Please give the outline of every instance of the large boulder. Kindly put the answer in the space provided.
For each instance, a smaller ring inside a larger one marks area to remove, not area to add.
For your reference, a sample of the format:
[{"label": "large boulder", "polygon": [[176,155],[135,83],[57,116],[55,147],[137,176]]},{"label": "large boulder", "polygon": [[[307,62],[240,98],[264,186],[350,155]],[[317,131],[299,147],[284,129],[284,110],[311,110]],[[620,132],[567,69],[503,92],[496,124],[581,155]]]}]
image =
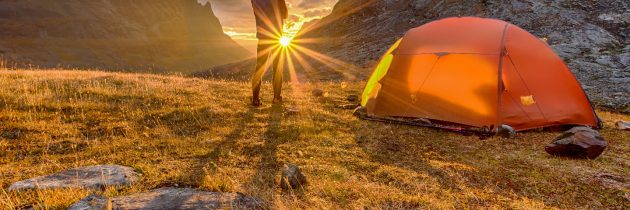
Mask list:
[{"label": "large boulder", "polygon": [[587,127],[574,127],[555,139],[552,143],[546,146],[545,150],[550,154],[556,156],[560,156],[578,158],[584,158],[593,159],[599,156],[607,146],[607,143],[599,132]]},{"label": "large boulder", "polygon": [[91,210],[109,209],[262,209],[262,202],[256,198],[243,195],[239,193],[228,193],[210,192],[187,188],[161,188],[152,191],[117,197],[109,199],[101,196],[90,196],[83,199],[69,208],[71,210]]},{"label": "large boulder", "polygon": [[307,183],[306,178],[302,173],[298,166],[291,164],[286,164],[283,168],[281,180],[281,188],[284,190],[294,189],[298,189],[305,185]]},{"label": "large boulder", "polygon": [[107,186],[113,186],[130,185],[138,180],[138,175],[133,168],[116,165],[98,165],[96,166],[92,166],[76,168],[63,171],[50,175],[37,177],[30,179],[17,182],[13,184],[9,187],[9,190],[42,189],[63,188],[99,188]]}]

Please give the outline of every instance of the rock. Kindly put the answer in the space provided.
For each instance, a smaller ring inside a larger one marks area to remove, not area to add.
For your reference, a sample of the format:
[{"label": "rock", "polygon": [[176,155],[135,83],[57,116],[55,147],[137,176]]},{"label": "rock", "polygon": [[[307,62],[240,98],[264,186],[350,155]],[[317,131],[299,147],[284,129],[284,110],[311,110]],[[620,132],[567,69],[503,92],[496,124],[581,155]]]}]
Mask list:
[{"label": "rock", "polygon": [[284,190],[294,189],[298,189],[304,186],[307,182],[306,178],[301,172],[301,171],[298,166],[291,164],[285,164],[283,168],[281,180],[281,188]]},{"label": "rock", "polygon": [[294,115],[296,115],[300,113],[302,111],[299,108],[295,107],[287,107],[285,110],[284,114],[287,116]]},{"label": "rock", "polygon": [[587,127],[574,127],[555,139],[552,143],[546,146],[545,150],[550,154],[556,156],[561,156],[577,158],[584,158],[593,159],[599,156],[607,146],[607,142],[602,137],[599,132]]},{"label": "rock", "polygon": [[359,102],[359,96],[357,95],[348,95],[350,96],[346,96],[348,97],[346,98],[348,102],[357,103]]},{"label": "rock", "polygon": [[91,195],[89,196],[84,198],[69,207],[68,210],[84,210],[99,209],[97,210],[106,209],[111,209],[111,204],[110,199],[104,196],[100,195]]},{"label": "rock", "polygon": [[354,109],[358,107],[358,105],[356,104],[344,104],[340,105],[335,106],[340,109]]},{"label": "rock", "polygon": [[617,129],[622,130],[630,130],[630,122],[621,121],[617,121],[616,124],[615,123]]},{"label": "rock", "polygon": [[328,95],[328,93],[323,90],[319,89],[313,89],[315,90],[311,90],[313,91],[311,92],[313,96],[318,97],[327,97]]},{"label": "rock", "polygon": [[64,188],[99,188],[107,186],[113,186],[130,185],[138,180],[138,173],[135,172],[133,168],[115,165],[98,165],[96,166],[92,166],[76,168],[63,171],[47,176],[42,176],[17,182],[13,184],[9,187],[9,190],[41,189]]},{"label": "rock", "polygon": [[415,118],[410,121],[411,122],[415,124],[428,125],[432,125],[432,123],[429,119],[423,118]]},{"label": "rock", "polygon": [[498,130],[497,133],[498,136],[505,138],[513,139],[515,137],[516,133],[516,131],[511,126],[507,125],[501,125]]},{"label": "rock", "polygon": [[[114,209],[262,209],[262,202],[258,199],[238,193],[228,193],[210,192],[187,188],[161,188],[147,192],[112,198],[110,206]],[[80,210],[103,209],[102,207],[107,205],[107,199],[92,198],[88,197],[71,206],[70,210]]]}]

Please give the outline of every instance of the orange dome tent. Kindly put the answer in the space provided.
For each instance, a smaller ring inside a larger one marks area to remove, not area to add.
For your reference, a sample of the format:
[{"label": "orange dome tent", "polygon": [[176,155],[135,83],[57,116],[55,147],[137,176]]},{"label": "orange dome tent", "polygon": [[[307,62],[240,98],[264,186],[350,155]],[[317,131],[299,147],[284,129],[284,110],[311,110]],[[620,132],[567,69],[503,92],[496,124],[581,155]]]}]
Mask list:
[{"label": "orange dome tent", "polygon": [[469,128],[481,128],[493,132],[501,125],[508,125],[519,131],[535,128],[559,125],[581,125],[597,127],[600,122],[579,83],[564,63],[546,43],[521,28],[500,20],[469,17],[462,18],[448,18],[432,22],[411,30],[388,50],[368,81],[362,96],[361,104],[365,109],[369,118],[378,119],[422,118],[449,124],[448,128],[464,127]]}]

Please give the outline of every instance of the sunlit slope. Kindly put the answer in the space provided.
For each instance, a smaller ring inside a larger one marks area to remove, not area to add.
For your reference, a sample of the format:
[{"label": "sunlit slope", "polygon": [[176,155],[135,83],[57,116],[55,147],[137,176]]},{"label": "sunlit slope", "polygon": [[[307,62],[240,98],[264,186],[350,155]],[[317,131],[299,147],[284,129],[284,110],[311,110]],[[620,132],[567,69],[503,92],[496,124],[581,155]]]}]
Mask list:
[{"label": "sunlit slope", "polygon": [[[109,196],[124,195],[165,186],[190,187],[213,191],[238,192],[259,197],[271,208],[359,208],[363,207],[400,208],[521,208],[530,209],[553,208],[569,209],[584,208],[628,208],[628,188],[622,183],[629,175],[630,134],[609,128],[614,120],[630,120],[630,116],[600,112],[608,127],[602,131],[610,146],[597,160],[573,160],[550,157],[542,148],[560,133],[533,132],[520,134],[513,140],[494,138],[484,140],[436,130],[360,120],[352,116],[352,111],[337,108],[349,94],[360,94],[362,83],[315,83],[285,85],[285,105],[271,107],[271,86],[265,83],[263,90],[265,107],[257,108],[248,107],[249,94],[248,83],[140,74],[109,73],[92,71],[0,71],[0,189],[6,189],[12,182],[73,167],[109,163],[131,166],[143,174],[141,181],[131,187],[118,190],[109,189],[104,193]],[[63,208],[93,192],[85,190],[49,190],[17,193],[0,191],[0,207],[36,207]],[[285,163],[294,163],[301,166],[310,183],[303,191],[282,193],[278,186],[281,166]],[[311,92],[316,87],[329,93],[326,98],[311,97]],[[285,113],[289,107],[301,110],[296,114]]]},{"label": "sunlit slope", "polygon": [[20,0],[22,1],[0,1],[0,60],[7,60],[10,66],[26,67],[35,66],[50,68],[59,66],[75,68],[161,72],[169,71],[184,72],[192,72],[218,65],[236,61],[249,57],[250,53],[236,43],[222,31],[222,27],[209,4],[202,6],[194,0],[150,0],[116,1],[103,0],[77,1]]}]

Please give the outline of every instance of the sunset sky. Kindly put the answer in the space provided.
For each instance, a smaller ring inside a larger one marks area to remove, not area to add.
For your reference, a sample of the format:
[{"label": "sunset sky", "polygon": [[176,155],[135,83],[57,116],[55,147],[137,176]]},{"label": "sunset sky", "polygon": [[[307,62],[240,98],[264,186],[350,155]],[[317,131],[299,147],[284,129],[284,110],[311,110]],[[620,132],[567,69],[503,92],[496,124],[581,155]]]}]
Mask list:
[{"label": "sunset sky", "polygon": [[[255,51],[256,42],[255,31],[255,22],[251,4],[251,0],[197,0],[203,4],[209,1],[212,5],[214,12],[220,20],[222,24],[225,33],[232,37],[236,41],[251,51]],[[290,36],[295,34],[301,27],[303,23],[326,16],[331,12],[333,7],[337,0],[286,0],[289,11],[289,16],[286,27],[287,27],[286,33]]]}]

